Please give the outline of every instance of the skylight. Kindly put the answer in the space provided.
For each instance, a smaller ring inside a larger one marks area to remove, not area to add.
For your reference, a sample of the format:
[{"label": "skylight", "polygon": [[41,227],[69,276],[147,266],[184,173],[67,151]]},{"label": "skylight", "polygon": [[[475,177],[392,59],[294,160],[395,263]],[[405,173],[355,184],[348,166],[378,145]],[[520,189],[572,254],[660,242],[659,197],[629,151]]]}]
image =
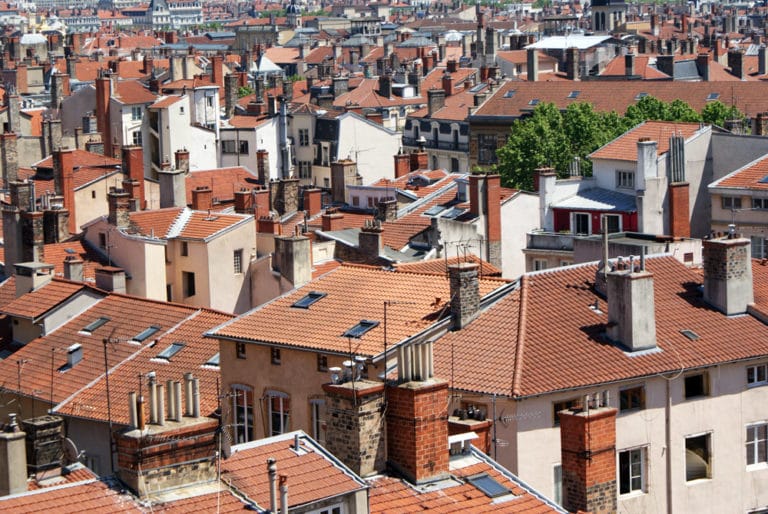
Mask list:
[{"label": "skylight", "polygon": [[529,101],[529,105],[534,106],[538,105],[540,101],[539,99],[532,99]]},{"label": "skylight", "polygon": [[509,489],[503,486],[493,478],[487,474],[484,473],[480,475],[467,478],[468,482],[484,493],[487,497],[494,498],[512,493]]},{"label": "skylight", "polygon": [[425,214],[429,216],[435,216],[439,214],[446,209],[444,207],[440,205],[436,205],[432,207],[425,211]]},{"label": "skylight", "polygon": [[315,303],[327,295],[327,293],[315,291],[311,291],[305,296],[291,305],[293,306],[291,307],[298,308],[308,309],[311,305]]},{"label": "skylight", "polygon": [[160,327],[154,325],[149,327],[137,335],[132,338],[132,341],[139,342],[139,343],[144,341],[159,331]]},{"label": "skylight", "polygon": [[714,101],[719,99],[720,94],[715,92],[712,92],[707,96],[706,101]]},{"label": "skylight", "polygon": [[648,94],[647,92],[641,92],[637,94],[635,98],[635,101],[637,101],[649,95]]},{"label": "skylight", "polygon": [[448,219],[453,219],[457,217],[463,213],[464,209],[457,207],[455,207],[445,212],[442,217]]},{"label": "skylight", "polygon": [[347,330],[342,336],[345,337],[359,338],[372,329],[379,325],[378,321],[365,320],[361,320],[358,324]]},{"label": "skylight", "polygon": [[768,183],[768,175],[767,175],[757,181],[760,183],[764,183],[762,184]]},{"label": "skylight", "polygon": [[104,317],[100,317],[83,328],[83,332],[91,333],[108,322],[111,318]]},{"label": "skylight", "polygon": [[508,91],[502,96],[505,98],[511,98],[515,96],[516,90],[513,89]]},{"label": "skylight", "polygon": [[682,335],[686,337],[691,340],[698,340],[700,336],[693,331],[688,329],[685,329],[680,331]]},{"label": "skylight", "polygon": [[575,91],[571,91],[567,97],[567,98],[572,99],[578,98],[579,94],[580,96],[581,91],[577,90],[573,90]]},{"label": "skylight", "polygon": [[218,367],[219,365],[220,359],[220,355],[221,354],[217,353],[209,359],[205,364],[205,366],[213,366]]},{"label": "skylight", "polygon": [[162,359],[169,360],[178,353],[185,347],[185,344],[181,342],[175,342],[167,347],[156,356]]}]

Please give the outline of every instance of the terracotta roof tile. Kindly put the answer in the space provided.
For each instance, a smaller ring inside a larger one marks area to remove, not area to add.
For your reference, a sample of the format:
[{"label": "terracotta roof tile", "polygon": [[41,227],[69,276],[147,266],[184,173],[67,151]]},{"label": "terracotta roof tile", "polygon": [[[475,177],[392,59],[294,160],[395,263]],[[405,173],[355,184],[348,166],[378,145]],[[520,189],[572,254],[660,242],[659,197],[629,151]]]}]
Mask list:
[{"label": "terracotta roof tile", "polygon": [[131,212],[130,216],[131,226],[141,234],[147,236],[154,234],[157,237],[165,237],[168,233],[169,229],[179,216],[183,209],[175,207],[152,210]]},{"label": "terracotta roof tile", "polygon": [[58,280],[52,280],[51,282],[36,290],[23,295],[3,307],[1,311],[5,314],[17,317],[27,318],[35,320],[59,304],[82,290],[84,286],[81,284]]},{"label": "terracotta roof tile", "polygon": [[[388,314],[388,337],[390,344],[414,334],[430,325],[447,312],[450,290],[448,278],[442,276],[407,273],[395,273],[365,266],[344,265],[292,292],[241,316],[231,323],[215,330],[213,335],[247,341],[260,341],[348,354],[350,341],[342,334],[363,320],[383,321],[383,300],[408,302],[407,306],[391,308]],[[380,354],[383,349],[383,326],[380,324],[352,342],[354,353],[368,356]],[[319,291],[328,294],[307,309],[291,307],[296,302],[311,291]],[[485,295],[507,282],[496,279],[485,278],[480,281],[480,294]]]},{"label": "terracotta roof tile", "polygon": [[149,107],[153,109],[163,109],[175,104],[183,99],[183,97],[174,95],[162,97],[153,102]]},{"label": "terracotta roof tile", "polygon": [[209,213],[197,211],[193,211],[191,215],[180,232],[178,237],[194,239],[206,239],[214,236],[218,233],[253,219],[252,216],[235,214]]},{"label": "terracotta roof tile", "polygon": [[77,239],[60,243],[52,243],[44,245],[44,261],[55,266],[54,271],[57,276],[62,277],[64,273],[64,260],[69,256],[73,255],[83,260],[83,279],[92,281],[95,280],[95,269],[106,263],[102,255],[83,243],[82,239]]},{"label": "terracotta roof tile", "polygon": [[187,204],[192,204],[192,191],[199,187],[209,187],[212,192],[212,198],[217,199],[219,203],[224,202],[230,202],[234,201],[234,192],[242,188],[251,189],[258,183],[258,177],[252,172],[246,168],[241,166],[237,167],[221,168],[210,170],[191,171],[186,178]]},{"label": "terracotta roof tile", "polygon": [[479,273],[483,276],[491,276],[500,277],[502,272],[498,268],[474,255],[470,254],[466,258],[462,257],[454,257],[446,259],[436,259],[407,263],[394,264],[395,271],[402,272],[409,272],[429,274],[448,275],[448,266],[462,262],[472,262],[480,264],[480,268]]},{"label": "terracotta roof tile", "polygon": [[53,479],[38,481],[33,478],[28,480],[28,491],[31,491],[43,489],[50,487],[54,487],[81,482],[93,480],[98,478],[93,471],[86,467],[79,464],[74,467],[61,474],[60,476]]},{"label": "terracotta roof tile", "polygon": [[657,143],[657,155],[660,156],[669,151],[669,138],[673,135],[677,134],[681,135],[687,140],[697,134],[702,128],[699,123],[666,122],[658,121],[647,121],[635,127],[589,155],[590,159],[608,159],[635,162],[637,158],[637,141],[641,138],[649,138]]},{"label": "terracotta roof tile", "polygon": [[114,98],[125,104],[149,104],[155,101],[156,95],[147,89],[141,82],[134,80],[121,80],[117,82]]},{"label": "terracotta roof tile", "polygon": [[[113,167],[123,164],[120,160],[99,154],[93,153],[79,149],[72,150],[73,157],[72,161],[74,167]],[[51,155],[31,165],[34,168],[40,168],[53,169],[53,158]]]},{"label": "terracotta roof tile", "polygon": [[768,181],[764,181],[768,174],[768,157],[763,157],[755,161],[728,175],[712,184],[711,187],[716,187],[757,190],[764,190],[768,189]]},{"label": "terracotta roof tile", "polygon": [[[701,276],[670,257],[648,259],[647,268],[654,276],[654,288],[657,340],[660,351],[629,356],[618,345],[604,343],[605,326],[608,321],[605,300],[593,291],[596,265],[580,265],[527,274],[522,277],[520,288],[483,313],[465,329],[448,334],[435,343],[435,367],[437,376],[452,374],[457,389],[514,396],[526,396],[676,371],[682,368],[695,368],[736,360],[760,357],[768,354],[764,343],[765,325],[752,316],[726,317],[705,303],[700,292]],[[755,283],[768,277],[767,267],[754,264]],[[755,288],[758,306],[768,306],[766,290]],[[692,341],[680,333],[683,329],[693,330],[700,338]],[[596,302],[602,307],[600,314],[588,307]],[[463,357],[451,363],[451,351]],[[477,374],[478,366],[487,371]]]},{"label": "terracotta roof tile", "polygon": [[42,512],[79,514],[85,511],[93,514],[127,512],[142,513],[131,498],[119,492],[119,488],[111,488],[103,481],[95,480],[91,482],[81,483],[59,488],[42,489],[19,495],[0,497],[0,510],[17,514],[36,514]]}]

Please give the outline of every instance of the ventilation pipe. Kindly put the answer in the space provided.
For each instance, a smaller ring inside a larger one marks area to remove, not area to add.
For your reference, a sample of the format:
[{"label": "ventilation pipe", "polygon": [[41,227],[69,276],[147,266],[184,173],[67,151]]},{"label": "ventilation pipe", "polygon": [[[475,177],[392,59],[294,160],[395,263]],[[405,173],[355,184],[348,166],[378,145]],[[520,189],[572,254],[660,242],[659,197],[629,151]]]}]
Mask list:
[{"label": "ventilation pipe", "polygon": [[158,417],[157,408],[157,389],[156,378],[154,372],[150,372],[148,375],[149,381],[149,392],[150,414],[150,424],[157,424]]},{"label": "ventilation pipe", "polygon": [[276,460],[273,458],[269,458],[267,461],[268,473],[270,489],[270,512],[275,513],[277,512],[277,471]]},{"label": "ventilation pipe", "polygon": [[133,429],[137,428],[138,424],[137,416],[137,396],[135,392],[129,392],[129,426]]},{"label": "ventilation pipe", "polygon": [[145,421],[144,416],[145,412],[144,399],[143,395],[139,395],[138,399],[136,403],[137,407],[137,421],[138,419],[137,428],[140,430],[144,430],[145,426]]},{"label": "ventilation pipe", "polygon": [[164,425],[165,421],[165,405],[164,386],[161,384],[156,384],[156,405],[157,417],[156,421],[158,425]]},{"label": "ventilation pipe", "polygon": [[175,381],[173,386],[174,390],[173,398],[174,406],[173,408],[175,417],[174,420],[178,422],[182,421],[182,389],[181,382]]},{"label": "ventilation pipe", "polygon": [[433,377],[434,373],[434,369],[432,349],[432,342],[429,341],[418,344],[398,348],[397,356],[398,374],[402,382],[419,381],[426,381]]},{"label": "ventilation pipe", "polygon": [[279,480],[280,488],[280,492],[281,514],[288,514],[288,488],[287,483],[288,477],[285,475],[280,475]]},{"label": "ventilation pipe", "polygon": [[193,416],[193,394],[192,383],[193,377],[192,373],[187,373],[184,375],[185,385],[185,407],[184,416]]},{"label": "ventilation pipe", "polygon": [[176,420],[177,415],[175,410],[174,389],[174,383],[172,380],[168,380],[166,383],[167,405],[168,409],[167,416],[169,420]]},{"label": "ventilation pipe", "polygon": [[192,416],[196,418],[200,418],[200,408],[199,385],[199,378],[194,378],[191,383],[192,383]]}]

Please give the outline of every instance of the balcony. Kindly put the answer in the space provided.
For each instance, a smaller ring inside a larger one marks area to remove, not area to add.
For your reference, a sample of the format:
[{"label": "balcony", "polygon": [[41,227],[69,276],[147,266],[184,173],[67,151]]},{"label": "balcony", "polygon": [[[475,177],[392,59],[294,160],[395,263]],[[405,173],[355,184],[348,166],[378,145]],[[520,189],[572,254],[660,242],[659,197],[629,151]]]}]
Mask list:
[{"label": "balcony", "polygon": [[[427,139],[425,143],[425,148],[432,149],[436,149],[460,152],[469,152],[469,143],[457,143],[446,141],[437,141]],[[413,147],[415,148],[419,146],[417,138],[402,136],[402,142],[403,146]]]},{"label": "balcony", "polygon": [[573,251],[574,245],[574,235],[569,233],[561,233],[545,232],[531,232],[527,234],[527,242],[526,249],[533,250]]}]

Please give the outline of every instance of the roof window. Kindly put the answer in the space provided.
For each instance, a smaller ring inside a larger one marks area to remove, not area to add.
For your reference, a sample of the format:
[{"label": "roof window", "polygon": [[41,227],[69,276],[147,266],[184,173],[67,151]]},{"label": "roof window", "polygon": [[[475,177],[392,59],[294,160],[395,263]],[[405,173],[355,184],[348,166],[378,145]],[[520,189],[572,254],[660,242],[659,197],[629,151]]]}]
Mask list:
[{"label": "roof window", "polygon": [[94,331],[108,322],[111,319],[107,317],[100,317],[83,328],[82,331],[89,334],[93,333]]},{"label": "roof window", "polygon": [[179,342],[175,342],[167,347],[156,356],[162,359],[169,360],[178,353],[185,347],[185,343]]},{"label": "roof window", "polygon": [[327,295],[327,293],[315,291],[311,291],[305,296],[291,305],[293,306],[291,307],[298,308],[308,309],[311,305],[315,303]]},{"label": "roof window", "polygon": [[503,97],[506,98],[511,98],[515,96],[516,90],[512,89],[504,93]]},{"label": "roof window", "polygon": [[581,91],[577,90],[573,90],[575,91],[571,91],[567,97],[569,99],[576,99],[580,95]]},{"label": "roof window", "polygon": [[207,366],[219,367],[220,357],[220,353],[217,353],[209,359],[204,365]]},{"label": "roof window", "polygon": [[680,333],[690,340],[694,341],[699,339],[699,335],[697,334],[693,331],[689,329],[683,329],[685,330],[680,330]]},{"label": "roof window", "polygon": [[131,339],[134,342],[140,343],[144,341],[159,331],[160,327],[152,325]]},{"label": "roof window", "polygon": [[505,495],[512,493],[509,489],[503,486],[491,476],[485,473],[472,477],[468,477],[467,481],[490,498],[496,498]]},{"label": "roof window", "polygon": [[711,101],[715,101],[719,99],[720,95],[720,94],[716,92],[712,92],[706,97],[706,100],[707,102]]},{"label": "roof window", "polygon": [[540,102],[540,100],[536,98],[537,99],[531,99],[528,104],[532,106],[535,106],[539,104]]},{"label": "roof window", "polygon": [[637,94],[635,98],[635,101],[637,101],[649,95],[648,94],[647,92],[641,92]]},{"label": "roof window", "polygon": [[345,337],[359,338],[372,329],[379,325],[378,321],[365,320],[361,320],[358,324],[347,330],[342,336]]}]

